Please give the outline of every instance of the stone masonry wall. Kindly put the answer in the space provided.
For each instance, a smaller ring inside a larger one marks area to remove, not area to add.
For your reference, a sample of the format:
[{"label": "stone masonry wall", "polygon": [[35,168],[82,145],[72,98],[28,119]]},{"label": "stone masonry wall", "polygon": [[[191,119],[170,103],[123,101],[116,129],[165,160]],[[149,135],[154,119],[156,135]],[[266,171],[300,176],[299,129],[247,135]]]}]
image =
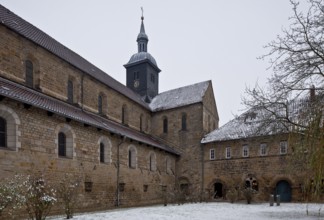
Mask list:
[{"label": "stone masonry wall", "polygon": [[[256,198],[257,200],[266,201],[269,199],[269,195],[275,193],[276,184],[282,180],[286,181],[291,185],[292,191],[292,201],[298,201],[301,197],[301,192],[300,185],[302,182],[303,171],[299,164],[291,164],[289,159],[290,157],[292,146],[288,146],[288,153],[283,155],[280,154],[279,143],[281,141],[287,141],[287,136],[283,135],[276,136],[272,136],[239,140],[228,141],[209,143],[204,145],[204,188],[210,199],[214,192],[213,184],[218,182],[223,184],[223,195],[226,199],[226,191],[233,186],[238,186],[243,187],[244,183],[247,178],[253,178],[257,180],[258,184],[258,192]],[[267,154],[264,156],[260,156],[260,143],[267,143]],[[243,145],[248,145],[249,149],[249,157],[243,157]],[[225,156],[227,147],[231,147],[231,158],[226,160]],[[215,160],[210,160],[210,150],[215,149]]]}]

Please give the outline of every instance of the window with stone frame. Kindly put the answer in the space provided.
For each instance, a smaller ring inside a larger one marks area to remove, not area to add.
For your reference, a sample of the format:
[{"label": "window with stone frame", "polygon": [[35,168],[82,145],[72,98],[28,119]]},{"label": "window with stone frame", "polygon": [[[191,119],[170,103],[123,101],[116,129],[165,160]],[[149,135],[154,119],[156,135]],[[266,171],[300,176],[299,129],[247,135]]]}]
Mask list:
[{"label": "window with stone frame", "polygon": [[66,135],[62,132],[61,131],[58,135],[58,155],[62,157],[66,157]]},{"label": "window with stone frame", "polygon": [[252,177],[251,176],[250,174],[248,178],[246,178],[245,183],[245,188],[250,188],[256,191],[258,191],[258,182],[256,178]]},{"label": "window with stone frame", "polygon": [[168,157],[167,156],[165,161],[166,163],[166,173],[168,174],[172,174],[172,170],[171,159]]},{"label": "window with stone frame", "polygon": [[280,155],[284,155],[287,154],[288,145],[287,141],[280,141]]},{"label": "window with stone frame", "polygon": [[156,171],[156,155],[152,152],[151,154],[150,152],[149,161],[149,170],[152,171]]},{"label": "window with stone frame", "polygon": [[1,117],[0,118],[0,147],[7,147],[7,123],[5,119]]},{"label": "window with stone frame", "polygon": [[215,160],[216,159],[215,154],[215,149],[210,149],[210,160]]},{"label": "window with stone frame", "polygon": [[226,159],[230,159],[231,157],[231,147],[226,147],[226,150],[225,155]]},{"label": "window with stone frame", "polygon": [[136,163],[137,155],[135,146],[130,146],[128,152],[128,164],[129,168],[135,169],[136,167]]},{"label": "window with stone frame", "polygon": [[249,146],[247,145],[243,145],[242,148],[242,156],[245,157],[249,157]]},{"label": "window with stone frame", "polygon": [[33,88],[34,86],[34,68],[33,64],[30,60],[26,60],[25,63],[25,78],[26,86]]},{"label": "window with stone frame", "polygon": [[68,81],[67,88],[67,100],[69,103],[73,103],[74,101],[74,97],[73,99],[74,95],[74,87],[73,82],[70,78]]},{"label": "window with stone frame", "polygon": [[21,131],[19,130],[21,122],[17,114],[9,107],[5,105],[1,104],[0,105],[0,146],[3,150],[5,148],[9,150],[16,151],[21,147],[20,136],[21,138]]},{"label": "window with stone frame", "polygon": [[261,143],[260,146],[260,156],[266,156],[267,154],[267,144],[265,143]]},{"label": "window with stone frame", "polygon": [[71,159],[74,157],[74,146],[75,134],[72,128],[67,124],[60,124],[56,127],[55,131],[56,135],[55,142],[57,145],[57,150],[56,152],[59,157],[63,157]]},{"label": "window with stone frame", "polygon": [[98,155],[100,163],[110,163],[111,161],[111,146],[112,146],[111,142],[109,138],[105,136],[101,136],[98,140],[97,145],[98,143]]},{"label": "window with stone frame", "polygon": [[139,125],[140,128],[141,133],[143,130],[143,117],[144,117],[142,113],[140,116],[140,127]]},{"label": "window with stone frame", "polygon": [[167,117],[163,117],[163,133],[168,133],[168,121]]},{"label": "window with stone frame", "polygon": [[99,94],[98,97],[98,112],[99,114],[103,114],[103,98],[102,94]]},{"label": "window with stone frame", "polygon": [[186,113],[182,113],[181,122],[181,129],[182,131],[186,131],[187,129],[187,117]]},{"label": "window with stone frame", "polygon": [[105,147],[103,143],[100,143],[100,162],[103,163],[105,162]]},{"label": "window with stone frame", "polygon": [[127,110],[127,106],[124,104],[122,107],[122,116],[121,114],[122,118],[121,117],[122,124],[128,125],[127,124],[128,115],[126,114],[128,114]]}]

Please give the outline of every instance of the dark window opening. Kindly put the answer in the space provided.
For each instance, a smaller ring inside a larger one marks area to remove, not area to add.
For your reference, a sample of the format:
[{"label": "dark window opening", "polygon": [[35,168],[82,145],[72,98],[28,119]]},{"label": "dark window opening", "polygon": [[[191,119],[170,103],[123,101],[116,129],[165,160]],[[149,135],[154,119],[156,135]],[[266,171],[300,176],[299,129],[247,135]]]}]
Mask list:
[{"label": "dark window opening", "polygon": [[33,87],[34,82],[33,81],[33,64],[30,60],[26,60],[25,62],[26,68],[26,85],[29,87]]},{"label": "dark window opening", "polygon": [[85,182],[85,192],[91,192],[92,190],[93,183],[91,182]]},{"label": "dark window opening", "polygon": [[104,154],[105,154],[104,144],[102,143],[100,143],[100,162],[104,163],[105,162],[105,158]]},{"label": "dark window opening", "polygon": [[139,72],[137,71],[136,72],[135,71],[133,76],[134,80],[140,79],[139,78]]},{"label": "dark window opening", "polygon": [[68,92],[67,97],[68,95],[68,100],[67,100],[69,103],[73,103],[73,84],[72,80],[68,80],[68,89],[67,87]]},{"label": "dark window opening", "polygon": [[153,73],[151,73],[151,81],[154,85],[155,81],[155,77]]},{"label": "dark window opening", "polygon": [[143,131],[143,115],[141,115],[140,118],[140,131]]},{"label": "dark window opening", "polygon": [[165,118],[163,120],[163,133],[168,133],[168,120],[169,119]]},{"label": "dark window opening", "polygon": [[126,107],[124,105],[122,108],[122,124],[123,124],[127,123],[125,121]]},{"label": "dark window opening", "polygon": [[188,193],[189,188],[189,184],[187,183],[182,183],[184,184],[180,184],[180,191],[186,194]]},{"label": "dark window opening", "polygon": [[62,132],[61,131],[58,135],[58,141],[59,147],[58,145],[59,149],[58,149],[59,151],[59,156],[61,156],[65,157],[66,155],[66,135]]},{"label": "dark window opening", "polygon": [[186,114],[183,114],[182,117],[181,129],[183,130],[187,130],[187,118]]},{"label": "dark window opening", "polygon": [[1,117],[0,118],[0,147],[7,147],[6,139],[7,139],[6,137],[7,133],[6,135],[6,130],[7,124],[5,119]]},{"label": "dark window opening", "polygon": [[146,192],[148,191],[148,185],[143,185],[143,191]]},{"label": "dark window opening", "polygon": [[98,98],[98,113],[101,114],[103,113],[103,104],[102,106],[103,100],[102,95],[99,95]]},{"label": "dark window opening", "polygon": [[125,188],[125,183],[119,183],[119,187],[118,185],[119,189],[119,192],[124,192]]}]

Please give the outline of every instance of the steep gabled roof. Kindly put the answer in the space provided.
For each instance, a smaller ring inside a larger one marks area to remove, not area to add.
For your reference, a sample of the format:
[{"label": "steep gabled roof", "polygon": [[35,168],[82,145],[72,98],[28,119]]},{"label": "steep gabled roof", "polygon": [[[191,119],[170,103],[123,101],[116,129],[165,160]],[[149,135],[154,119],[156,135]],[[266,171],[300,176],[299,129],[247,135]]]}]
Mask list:
[{"label": "steep gabled roof", "polygon": [[19,84],[5,79],[0,77],[0,96],[9,98],[34,107],[47,111],[51,114],[55,114],[81,123],[95,127],[100,129],[105,130],[118,135],[125,136],[131,139],[157,148],[176,155],[180,155],[176,151],[151,136],[122,125],[118,123],[87,111],[82,110],[82,109],[57,99],[50,97],[35,90],[31,89]]},{"label": "steep gabled roof", "polygon": [[128,88],[122,84],[76,53],[66,47],[42,31],[15,14],[0,4],[0,23],[13,31],[38,45],[48,51],[62,59],[84,72],[98,80],[118,92],[124,95],[147,109],[148,109],[148,105],[141,98],[141,97]]},{"label": "steep gabled roof", "polygon": [[153,99],[149,105],[149,106],[153,112],[175,108],[184,106],[197,103],[202,102],[203,98],[208,87],[211,82],[209,81],[206,81],[202,82],[187,86],[164,92],[159,94],[155,97]]}]

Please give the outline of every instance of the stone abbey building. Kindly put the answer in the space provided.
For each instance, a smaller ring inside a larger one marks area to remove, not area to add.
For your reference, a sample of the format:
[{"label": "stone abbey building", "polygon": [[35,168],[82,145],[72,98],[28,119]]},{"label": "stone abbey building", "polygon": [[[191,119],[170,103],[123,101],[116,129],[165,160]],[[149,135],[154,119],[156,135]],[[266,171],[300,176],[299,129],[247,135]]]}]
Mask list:
[{"label": "stone abbey building", "polygon": [[283,190],[287,192],[286,201],[295,200],[300,182],[296,175],[284,173],[285,159],[289,153],[289,145],[284,135],[279,141],[271,137],[245,137],[238,135],[225,136],[234,132],[230,128],[237,128],[239,124],[243,126],[246,121],[233,121],[238,125],[218,127],[219,120],[211,80],[159,93],[159,68],[156,61],[147,49],[148,37],[145,32],[143,18],[137,40],[138,50],[125,65],[127,78],[126,87],[80,56],[6,8],[0,5],[0,172],[0,179],[19,173],[29,173],[36,170],[49,174],[54,180],[59,179],[66,173],[81,175],[83,189],[79,196],[78,209],[82,211],[112,208],[116,205],[129,206],[154,204],[163,202],[161,191],[169,192],[184,191],[199,199],[226,198],[226,191],[231,181],[250,182],[253,187],[258,189],[259,199],[266,199],[271,192]]}]

